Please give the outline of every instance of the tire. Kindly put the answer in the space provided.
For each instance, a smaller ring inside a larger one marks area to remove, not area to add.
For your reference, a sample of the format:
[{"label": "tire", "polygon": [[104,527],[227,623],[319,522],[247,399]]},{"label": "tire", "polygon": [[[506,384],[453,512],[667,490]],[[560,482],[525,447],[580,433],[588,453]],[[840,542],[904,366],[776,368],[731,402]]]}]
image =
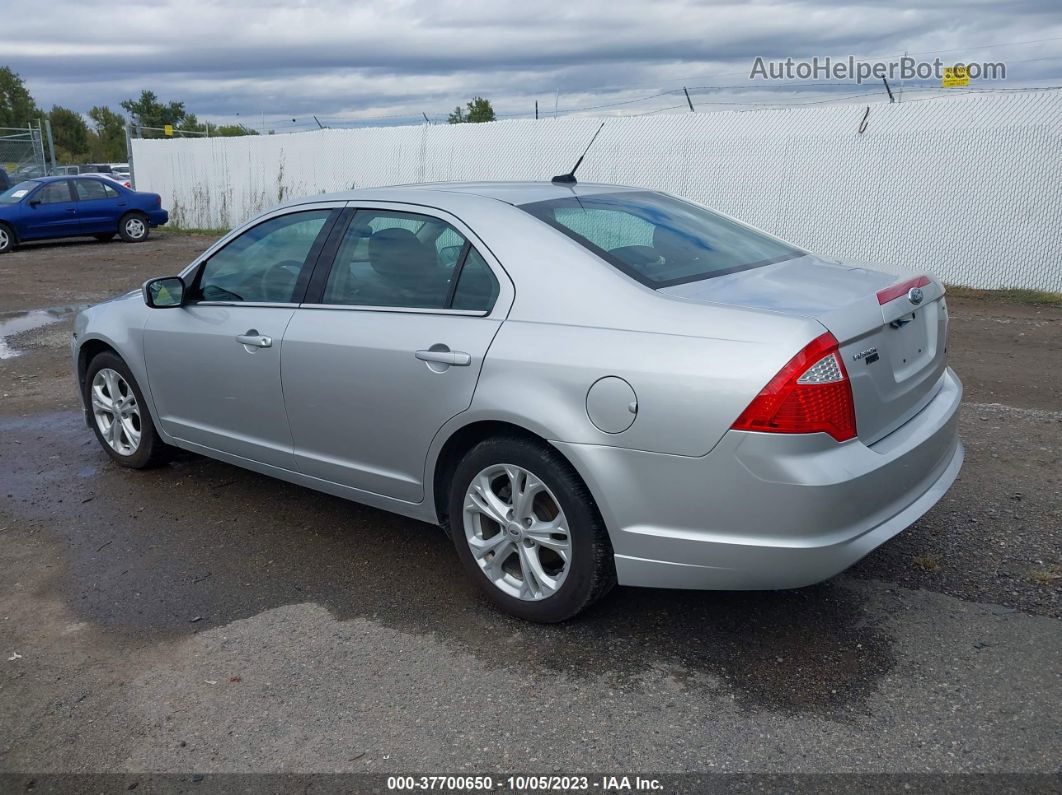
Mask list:
[{"label": "tire", "polygon": [[[173,449],[164,443],[158,435],[141,391],[126,364],[116,355],[110,352],[102,352],[91,360],[86,371],[83,394],[94,433],[103,450],[119,465],[135,469],[145,469],[162,465],[170,459]],[[111,423],[107,422],[108,412],[103,408],[109,400],[114,405],[111,391],[116,391],[125,405],[123,412],[124,419],[116,429],[118,441],[113,443],[107,429],[114,424],[114,413],[110,413]],[[139,438],[133,439],[135,433],[126,434],[126,427],[139,432]],[[101,394],[93,395],[97,386],[101,387]],[[128,402],[131,393],[133,400]]]},{"label": "tire", "polygon": [[124,242],[133,243],[137,243],[142,242],[148,239],[150,232],[150,226],[146,217],[141,213],[128,213],[120,219],[118,227],[118,233]]},{"label": "tire", "polygon": [[94,235],[95,239],[101,242],[108,242],[112,240],[117,234],[117,232],[111,232],[109,233],[99,233]]},{"label": "tire", "polygon": [[10,252],[15,247],[15,235],[11,227],[0,222],[0,254]]},{"label": "tire", "polygon": [[[533,622],[556,623],[573,617],[606,594],[616,583],[613,553],[608,534],[591,494],[577,473],[558,452],[544,443],[517,437],[501,437],[480,441],[459,463],[452,478],[449,501],[450,533],[463,567],[491,601],[507,613]],[[510,509],[505,527],[487,514],[498,516],[507,504]],[[490,488],[494,499],[481,498],[483,488]],[[521,501],[519,493],[534,495]],[[551,532],[563,526],[566,532]],[[555,548],[567,555],[565,560]]]}]

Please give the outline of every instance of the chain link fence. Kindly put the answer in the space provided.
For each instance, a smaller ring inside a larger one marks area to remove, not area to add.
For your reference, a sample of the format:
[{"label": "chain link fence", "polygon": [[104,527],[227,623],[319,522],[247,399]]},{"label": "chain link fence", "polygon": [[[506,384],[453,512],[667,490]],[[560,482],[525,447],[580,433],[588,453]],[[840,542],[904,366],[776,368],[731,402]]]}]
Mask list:
[{"label": "chain link fence", "polygon": [[[683,114],[635,118],[610,118],[580,170],[578,179],[661,189],[711,206],[820,254],[893,271],[929,271],[954,284],[985,288],[1012,287],[1062,291],[1062,91],[1042,91],[857,106]],[[579,118],[507,121],[473,124],[333,130],[295,134],[195,140],[134,140],[133,149],[138,188],[160,193],[177,226],[226,229],[286,199],[359,187],[443,180],[544,180],[569,170],[602,120]]]},{"label": "chain link fence", "polygon": [[36,127],[12,128],[0,127],[0,167],[6,170],[13,182],[28,178],[43,176],[48,172],[43,135],[41,129]]}]

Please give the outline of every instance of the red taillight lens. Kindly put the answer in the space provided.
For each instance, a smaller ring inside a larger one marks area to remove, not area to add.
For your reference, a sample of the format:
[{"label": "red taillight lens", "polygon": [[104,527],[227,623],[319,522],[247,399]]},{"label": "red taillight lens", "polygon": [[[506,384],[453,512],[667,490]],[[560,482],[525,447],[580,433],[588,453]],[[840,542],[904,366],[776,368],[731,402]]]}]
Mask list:
[{"label": "red taillight lens", "polygon": [[804,433],[825,432],[841,443],[856,436],[856,426],[853,400],[850,383],[836,340],[832,334],[826,333],[810,343],[787,363],[775,377],[767,384],[733,424],[732,428],[738,430],[783,433]]}]

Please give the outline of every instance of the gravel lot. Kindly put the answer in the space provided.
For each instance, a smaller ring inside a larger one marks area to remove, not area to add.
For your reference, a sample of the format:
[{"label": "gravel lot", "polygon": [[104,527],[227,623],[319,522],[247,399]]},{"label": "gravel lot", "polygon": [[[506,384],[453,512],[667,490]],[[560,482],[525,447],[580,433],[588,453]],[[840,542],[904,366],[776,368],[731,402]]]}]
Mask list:
[{"label": "gravel lot", "polygon": [[620,589],[580,619],[562,626],[533,626],[494,613],[464,580],[450,546],[437,529],[189,455],[162,470],[140,473],[112,466],[80,419],[68,357],[69,307],[87,304],[177,270],[211,240],[160,233],[144,244],[80,242],[34,245],[0,258],[0,333],[24,323],[27,310],[54,309],[59,321],[5,338],[0,364],[0,772],[362,771],[479,772],[667,771],[1059,772],[1062,749],[1062,312],[1057,308],[952,299],[951,362],[967,386],[961,426],[969,457],[958,483],[926,517],[843,575],[813,588],[777,593],[701,593]]}]

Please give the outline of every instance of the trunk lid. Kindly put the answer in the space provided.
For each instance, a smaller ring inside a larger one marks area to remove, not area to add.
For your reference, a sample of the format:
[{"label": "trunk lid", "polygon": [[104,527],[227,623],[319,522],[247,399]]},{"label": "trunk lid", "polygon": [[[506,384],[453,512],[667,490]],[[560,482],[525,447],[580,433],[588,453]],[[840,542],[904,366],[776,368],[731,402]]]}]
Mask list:
[{"label": "trunk lid", "polygon": [[908,288],[897,288],[915,275],[898,276],[868,269],[827,262],[809,255],[780,263],[661,289],[662,293],[694,302],[728,305],[814,318],[835,336],[852,385],[858,436],[867,445],[873,444],[917,414],[935,395],[946,367],[947,315],[943,286],[931,277],[922,281],[920,302],[911,301]]}]

